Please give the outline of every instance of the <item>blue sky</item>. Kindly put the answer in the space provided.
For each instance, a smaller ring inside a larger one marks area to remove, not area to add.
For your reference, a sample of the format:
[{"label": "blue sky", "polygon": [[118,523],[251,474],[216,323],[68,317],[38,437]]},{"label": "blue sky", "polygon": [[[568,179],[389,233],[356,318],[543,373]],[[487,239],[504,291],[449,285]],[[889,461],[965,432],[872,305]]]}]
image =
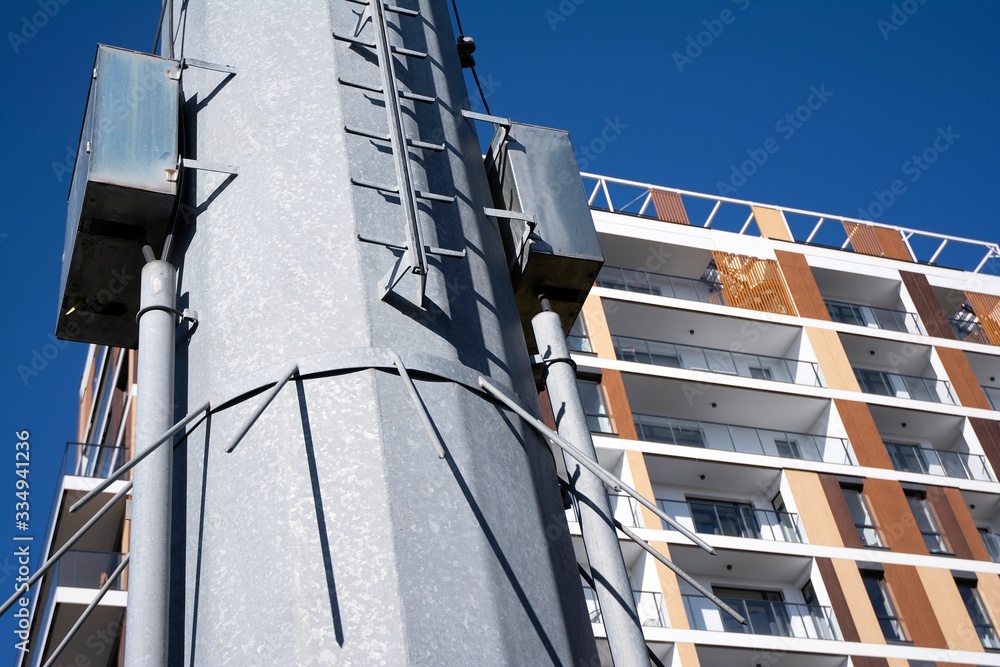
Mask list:
[{"label": "blue sky", "polygon": [[[625,0],[459,0],[463,28],[478,41],[477,66],[493,112],[516,120],[570,130],[587,171],[675,187],[852,216],[868,209],[898,179],[906,188],[878,219],[895,224],[991,240],[1000,240],[992,201],[1000,178],[998,115],[1000,104],[1000,3],[951,0],[862,1],[722,0],[676,2]],[[152,45],[159,8],[157,0],[5,0],[0,6],[3,101],[2,109],[4,210],[0,224],[0,261],[5,307],[0,384],[4,395],[0,447],[0,584],[12,589],[15,431],[31,430],[31,530],[40,551],[65,442],[74,438],[78,384],[86,346],[53,342],[68,181],[97,42],[147,51]],[[0,665],[13,659],[11,618],[0,619]],[[732,173],[768,145],[767,160],[742,182]],[[921,166],[912,160],[944,136],[935,163]],[[196,45],[188,45],[188,56],[199,58]]]}]

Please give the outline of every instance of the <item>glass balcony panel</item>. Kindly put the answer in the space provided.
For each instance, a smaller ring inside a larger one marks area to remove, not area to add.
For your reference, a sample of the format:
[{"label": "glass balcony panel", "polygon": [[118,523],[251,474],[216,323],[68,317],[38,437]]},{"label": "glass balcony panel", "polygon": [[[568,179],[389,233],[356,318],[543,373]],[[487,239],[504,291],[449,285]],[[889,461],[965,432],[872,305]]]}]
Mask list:
[{"label": "glass balcony panel", "polygon": [[647,627],[667,627],[666,620],[666,615],[664,607],[662,594],[658,592],[646,591],[633,591],[633,595],[637,610],[642,626]]},{"label": "glass balcony panel", "polygon": [[[667,515],[676,520],[682,525],[698,533],[723,535],[753,539],[790,542],[801,542],[797,515],[783,512],[702,501],[686,501],[658,500],[658,505]],[[675,530],[664,523],[663,528],[667,530]]]},{"label": "glass balcony panel", "polygon": [[993,481],[993,476],[984,456],[962,452],[942,451],[915,445],[892,443],[885,443],[887,452],[895,470],[963,479],[971,479],[981,481]]},{"label": "glass balcony panel", "polygon": [[900,332],[921,333],[917,320],[916,314],[900,310],[828,300],[826,302],[828,312],[833,320],[841,323]]},{"label": "glass balcony panel", "polygon": [[[93,589],[99,589],[106,583],[111,575],[121,562],[122,554],[114,552],[75,551],[70,549],[59,561],[56,579],[57,585],[62,586]],[[112,585],[110,590],[121,590],[121,577]]]},{"label": "glass balcony panel", "polygon": [[982,387],[988,399],[990,405],[993,410],[1000,410],[1000,388],[992,387]]},{"label": "glass balcony panel", "polygon": [[1000,536],[985,530],[979,530],[980,534],[982,538],[992,562],[996,563],[1000,563]]},{"label": "glass balcony panel", "polygon": [[[98,478],[105,478],[112,472],[126,462],[127,450],[121,447],[83,443],[72,443],[67,443],[62,469],[63,474],[75,476]],[[126,480],[130,479],[130,472],[121,478]]]},{"label": "glass balcony panel", "polygon": [[931,378],[909,376],[878,370],[855,368],[854,372],[862,392],[872,394],[949,404],[954,404],[954,399],[948,382]]},{"label": "glass balcony panel", "polygon": [[829,608],[821,606],[759,600],[748,600],[722,597],[724,601],[747,620],[747,626],[739,624],[704,597],[695,595],[682,595],[690,626],[694,629],[701,630],[790,637],[834,640],[838,638],[832,622],[832,615]]}]

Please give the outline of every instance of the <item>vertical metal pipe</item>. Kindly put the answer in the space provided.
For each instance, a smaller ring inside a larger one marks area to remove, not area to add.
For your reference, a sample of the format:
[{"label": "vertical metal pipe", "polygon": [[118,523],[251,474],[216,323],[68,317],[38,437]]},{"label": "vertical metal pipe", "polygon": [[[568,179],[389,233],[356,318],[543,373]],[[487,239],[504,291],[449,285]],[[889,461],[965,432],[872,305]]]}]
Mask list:
[{"label": "vertical metal pipe", "polygon": [[[604,482],[564,453],[565,464],[579,500],[580,525],[613,660],[616,667],[649,666],[645,642],[632,593],[631,585],[620,547]],[[560,434],[596,461],[597,456],[577,385],[575,368],[571,362],[559,314],[546,310],[532,318],[532,327],[542,358],[546,364],[545,383]]]},{"label": "vertical metal pipe", "polygon": [[[171,485],[173,447],[163,446],[151,454],[134,472],[130,550],[131,577],[128,601],[125,652],[125,667],[165,667],[168,659],[168,623]],[[137,383],[136,447],[143,448],[173,426],[174,363],[175,357],[175,298],[176,268],[168,262],[155,260],[143,265],[141,283]]]}]

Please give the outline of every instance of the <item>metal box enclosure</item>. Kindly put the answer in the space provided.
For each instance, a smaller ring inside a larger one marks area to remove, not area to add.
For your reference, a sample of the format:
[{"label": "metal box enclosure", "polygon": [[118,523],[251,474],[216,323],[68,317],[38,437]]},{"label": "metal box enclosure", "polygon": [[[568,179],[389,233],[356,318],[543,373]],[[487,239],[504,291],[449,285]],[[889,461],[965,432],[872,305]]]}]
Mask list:
[{"label": "metal box enclosure", "polygon": [[178,62],[100,44],[96,57],[70,190],[56,334],[60,339],[134,348],[138,341],[139,276],[144,260],[141,249],[148,244],[159,255],[170,228],[177,191],[180,86]]},{"label": "metal box enclosure", "polygon": [[499,127],[485,159],[494,204],[497,208],[529,215],[534,218],[534,230],[527,221],[511,218],[500,218],[500,230],[523,328],[530,350],[535,348],[530,319],[540,311],[539,294],[548,297],[554,311],[561,316],[564,330],[567,334],[575,321],[604,261],[603,255],[568,132],[513,122],[508,129]]}]

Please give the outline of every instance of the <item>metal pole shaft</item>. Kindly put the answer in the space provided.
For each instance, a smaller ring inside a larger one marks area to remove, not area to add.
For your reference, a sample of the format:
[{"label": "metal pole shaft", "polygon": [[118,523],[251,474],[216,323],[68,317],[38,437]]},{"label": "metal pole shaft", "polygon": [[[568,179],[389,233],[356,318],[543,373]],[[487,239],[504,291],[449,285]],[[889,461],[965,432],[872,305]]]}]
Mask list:
[{"label": "metal pole shaft", "polygon": [[[126,667],[166,667],[168,658],[168,624],[171,484],[173,448],[161,446],[134,470],[130,559],[132,574],[130,578],[124,663]],[[174,422],[174,373],[176,320],[172,311],[175,307],[176,270],[169,262],[150,261],[142,268],[140,309],[159,308],[145,311],[139,322],[139,343],[137,381],[136,445],[144,447],[170,429]]]},{"label": "metal pole shaft", "polygon": [[[649,666],[645,641],[634,601],[628,572],[625,566],[604,482],[565,453],[564,461],[578,498],[580,525],[613,660],[616,667]],[[541,356],[547,365],[545,383],[557,422],[558,432],[596,462],[597,456],[577,385],[575,368],[571,362],[559,314],[547,310],[532,318],[532,326]]]}]

